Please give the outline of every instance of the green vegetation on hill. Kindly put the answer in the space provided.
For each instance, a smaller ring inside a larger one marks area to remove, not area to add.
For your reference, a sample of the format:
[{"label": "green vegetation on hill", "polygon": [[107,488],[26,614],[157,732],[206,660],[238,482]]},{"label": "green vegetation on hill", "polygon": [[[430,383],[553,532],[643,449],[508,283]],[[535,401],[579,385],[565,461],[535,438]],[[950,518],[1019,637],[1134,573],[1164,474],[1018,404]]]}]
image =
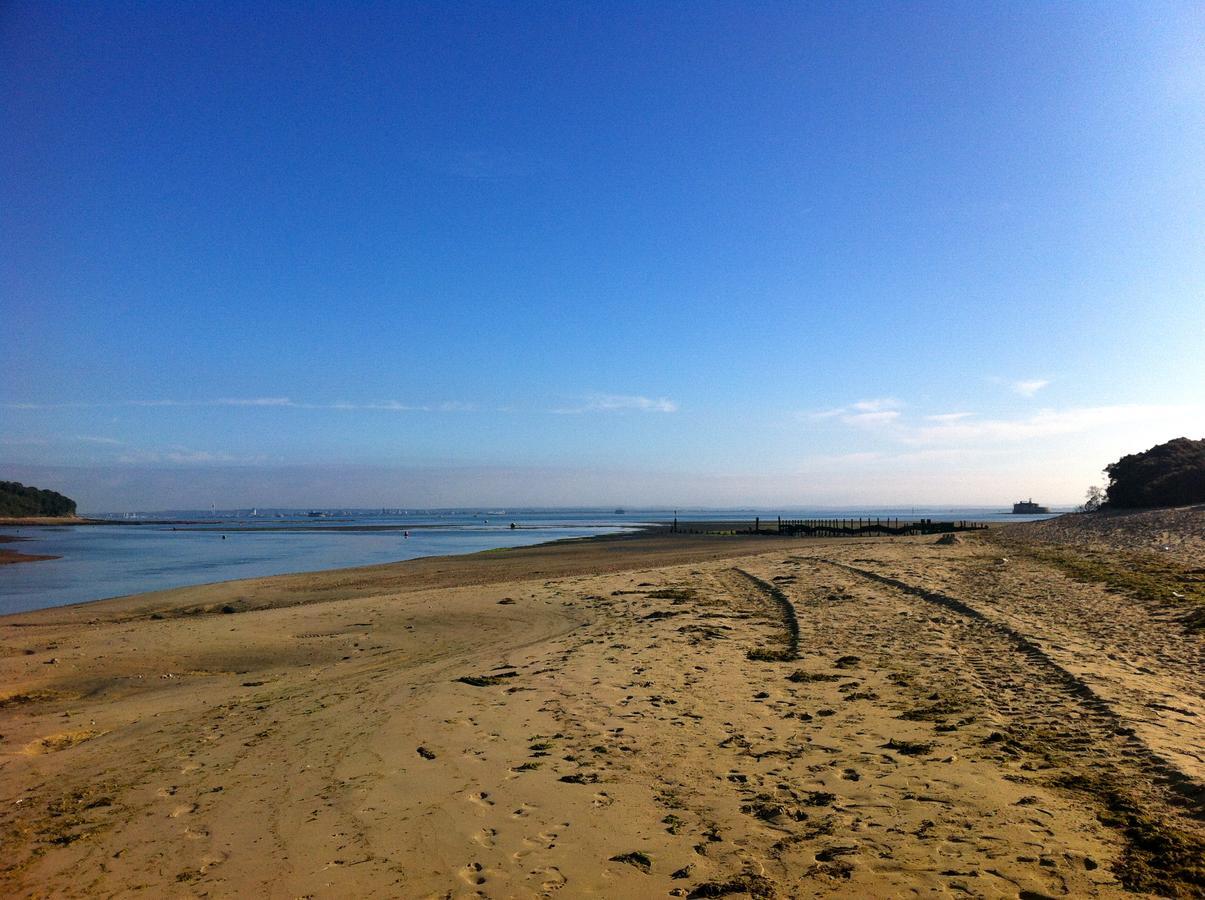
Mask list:
[{"label": "green vegetation on hill", "polygon": [[0,516],[9,517],[18,517],[71,516],[76,514],[76,502],[56,492],[23,485],[17,482],[0,481]]},{"label": "green vegetation on hill", "polygon": [[1107,490],[1107,506],[1111,508],[1142,508],[1176,506],[1205,503],[1205,439],[1193,441],[1187,438],[1177,438],[1140,453],[1125,456],[1104,469],[1110,480]]}]

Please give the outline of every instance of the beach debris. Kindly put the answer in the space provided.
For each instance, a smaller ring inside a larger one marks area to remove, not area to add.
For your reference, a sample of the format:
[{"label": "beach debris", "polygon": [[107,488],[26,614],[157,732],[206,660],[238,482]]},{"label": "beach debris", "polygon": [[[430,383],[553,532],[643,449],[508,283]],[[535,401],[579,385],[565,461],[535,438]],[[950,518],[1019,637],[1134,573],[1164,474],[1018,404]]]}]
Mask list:
[{"label": "beach debris", "polygon": [[821,862],[830,862],[834,860],[839,856],[852,854],[857,852],[858,848],[855,846],[844,845],[846,846],[833,846],[820,851],[816,855],[816,859]]},{"label": "beach debris", "polygon": [[949,545],[962,544],[963,540],[960,536],[954,533],[948,533],[937,539],[934,543],[938,545]]},{"label": "beach debris", "polygon": [[846,702],[864,700],[873,701],[879,699],[879,695],[872,691],[852,691],[844,699]]},{"label": "beach debris", "polygon": [[695,898],[717,898],[740,894],[747,894],[755,900],[770,900],[777,895],[772,883],[766,877],[753,873],[746,873],[724,882],[705,882],[697,886],[687,894],[688,900],[695,900]]},{"label": "beach debris", "polygon": [[861,662],[860,657],[852,655],[846,655],[839,658],[833,663],[836,668],[846,669],[855,667]]},{"label": "beach debris", "polygon": [[779,662],[792,661],[798,659],[798,654],[788,649],[777,650],[766,648],[755,648],[747,652],[746,657],[752,661]]},{"label": "beach debris", "polygon": [[17,706],[40,702],[44,702],[62,699],[76,699],[79,695],[50,690],[38,690],[8,695],[0,697],[0,710]]},{"label": "beach debris", "polygon": [[651,872],[652,860],[648,855],[640,851],[634,851],[610,857],[610,861],[620,862],[634,867],[646,873]]},{"label": "beach debris", "polygon": [[560,782],[574,784],[591,784],[598,783],[600,779],[598,775],[594,773],[577,773],[563,776],[558,779]]},{"label": "beach debris", "polygon": [[685,611],[678,611],[658,610],[643,616],[642,620],[646,621],[653,620],[659,620],[685,614]]},{"label": "beach debris", "polygon": [[893,750],[903,755],[913,756],[920,755],[926,755],[932,752],[934,745],[929,742],[905,740],[892,738],[886,744],[882,745],[885,749]]},{"label": "beach debris", "polygon": [[776,819],[787,819],[798,822],[806,820],[809,816],[792,797],[790,802],[780,799],[772,794],[760,793],[754,797],[752,801],[739,807],[741,812],[764,821],[772,821]]},{"label": "beach debris", "polygon": [[517,672],[512,671],[510,672],[504,672],[488,675],[461,676],[454,681],[477,687],[493,686],[503,683],[503,679],[511,678],[518,676]]},{"label": "beach debris", "polygon": [[436,754],[432,751],[424,746],[419,746],[416,750],[417,754],[427,760],[432,760],[436,758]]},{"label": "beach debris", "polygon": [[940,697],[930,697],[933,702],[926,706],[915,708],[901,713],[897,718],[908,721],[940,721],[946,717],[962,712],[964,705],[950,698]]},{"label": "beach debris", "polygon": [[800,669],[786,676],[786,680],[796,683],[827,682],[832,682],[840,680],[843,676],[834,674],[810,672]]}]

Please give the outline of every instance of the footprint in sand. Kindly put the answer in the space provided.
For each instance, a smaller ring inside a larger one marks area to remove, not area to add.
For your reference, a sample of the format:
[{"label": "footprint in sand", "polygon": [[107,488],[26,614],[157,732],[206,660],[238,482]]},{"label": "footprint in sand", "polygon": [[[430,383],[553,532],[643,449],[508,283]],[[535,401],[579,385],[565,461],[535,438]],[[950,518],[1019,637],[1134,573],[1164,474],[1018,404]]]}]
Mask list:
[{"label": "footprint in sand", "polygon": [[488,799],[490,795],[486,792],[472,793],[465,795],[469,801],[477,805],[487,809],[495,805],[493,800]]},{"label": "footprint in sand", "polygon": [[612,797],[605,792],[601,792],[594,795],[592,799],[592,805],[596,808],[605,808],[610,806],[616,801]]},{"label": "footprint in sand", "polygon": [[540,887],[542,891],[549,892],[560,890],[566,885],[567,880],[557,867],[553,866],[534,870],[530,873],[536,877],[542,879]]},{"label": "footprint in sand", "polygon": [[526,837],[521,840],[521,848],[510,855],[515,861],[521,861],[527,856],[540,849],[549,850],[556,848],[555,840],[559,835],[555,832],[541,832],[532,837]]},{"label": "footprint in sand", "polygon": [[511,814],[511,818],[521,818],[527,815],[537,807],[526,803],[521,803],[519,807],[514,810]]},{"label": "footprint in sand", "polygon": [[496,829],[486,827],[476,832],[471,838],[478,844],[486,848],[493,848],[495,845],[495,839],[498,833]]},{"label": "footprint in sand", "polygon": [[474,862],[459,870],[458,874],[461,879],[470,885],[476,886],[485,884],[487,879],[483,873],[485,868],[478,862]]},{"label": "footprint in sand", "polygon": [[190,814],[197,809],[197,804],[182,804],[175,807],[169,814],[169,818],[179,818],[180,816]]}]

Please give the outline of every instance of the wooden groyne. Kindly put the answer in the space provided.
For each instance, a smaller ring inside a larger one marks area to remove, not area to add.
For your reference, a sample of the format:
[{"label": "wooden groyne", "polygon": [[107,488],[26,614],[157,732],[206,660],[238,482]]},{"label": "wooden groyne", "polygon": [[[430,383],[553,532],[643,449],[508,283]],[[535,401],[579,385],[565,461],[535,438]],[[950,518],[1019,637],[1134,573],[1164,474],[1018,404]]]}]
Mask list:
[{"label": "wooden groyne", "polygon": [[924,518],[915,520],[891,518],[790,519],[779,517],[775,520],[757,518],[752,522],[680,522],[676,517],[668,530],[672,533],[719,535],[752,535],[798,537],[838,537],[926,535],[985,530],[988,525],[967,520],[941,521]]},{"label": "wooden groyne", "polygon": [[[989,527],[983,524],[965,521],[936,521],[929,518],[902,522],[898,519],[867,518],[849,519],[785,519],[778,517],[776,533],[781,535],[823,537],[891,535],[896,536],[938,534],[982,530]],[[763,530],[759,519],[755,524],[755,533],[775,533],[769,529]]]}]

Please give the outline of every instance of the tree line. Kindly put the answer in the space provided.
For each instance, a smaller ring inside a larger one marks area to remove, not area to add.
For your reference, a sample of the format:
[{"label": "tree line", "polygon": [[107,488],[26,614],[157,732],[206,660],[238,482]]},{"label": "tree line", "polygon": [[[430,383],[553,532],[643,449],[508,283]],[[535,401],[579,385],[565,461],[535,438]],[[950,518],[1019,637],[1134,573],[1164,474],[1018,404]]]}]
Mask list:
[{"label": "tree line", "polygon": [[0,481],[0,516],[10,517],[43,516],[48,517],[73,516],[76,512],[76,502],[57,492],[24,485],[18,482]]},{"label": "tree line", "polygon": [[1090,486],[1082,510],[1147,508],[1191,505],[1205,502],[1205,439],[1193,440],[1182,437],[1161,444],[1139,453],[1127,455],[1106,467],[1104,472],[1108,479],[1107,487]]}]

